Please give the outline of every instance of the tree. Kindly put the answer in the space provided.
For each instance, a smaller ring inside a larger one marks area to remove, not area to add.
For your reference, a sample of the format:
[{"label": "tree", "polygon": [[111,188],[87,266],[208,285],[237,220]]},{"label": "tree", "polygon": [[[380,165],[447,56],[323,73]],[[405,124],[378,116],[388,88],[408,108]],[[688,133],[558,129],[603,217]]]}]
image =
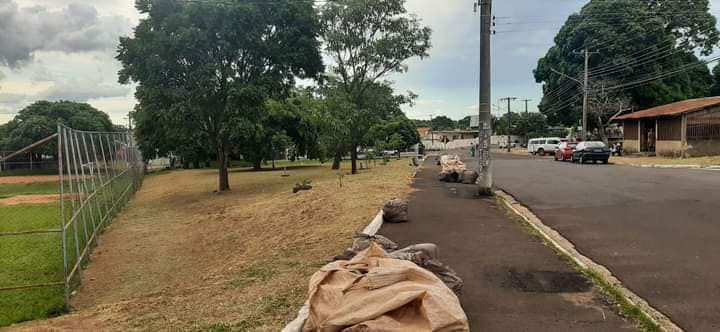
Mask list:
[{"label": "tree", "polygon": [[716,65],[713,69],[712,71],[713,79],[713,84],[710,89],[710,95],[715,96],[720,96],[720,65]]},{"label": "tree", "polygon": [[[51,102],[47,101],[38,101],[22,109],[10,122],[1,126],[0,135],[0,150],[18,150],[57,132],[57,124],[59,123],[78,130],[95,131],[113,131],[113,126],[108,115],[85,103],[66,101]],[[33,151],[38,159],[40,154],[56,155],[57,144],[49,144]]]},{"label": "tree", "polygon": [[446,116],[439,116],[432,118],[431,125],[431,126],[433,130],[448,130],[455,129],[456,125],[455,121]]},{"label": "tree", "polygon": [[471,116],[467,116],[457,121],[457,128],[460,129],[466,129],[470,128],[471,122]]},{"label": "tree", "polygon": [[511,112],[510,114],[504,113],[498,118],[494,128],[497,135],[508,135],[508,121],[510,121],[510,135],[516,135],[518,131],[518,126],[519,122],[517,113]]},{"label": "tree", "polygon": [[384,121],[375,125],[369,130],[365,140],[375,146],[376,150],[408,150],[414,145],[420,142],[420,136],[414,123],[403,114],[396,117],[389,121]]},{"label": "tree", "polygon": [[[323,69],[318,37],[320,29],[314,8],[310,2],[286,0],[263,2],[248,0],[225,1],[221,2],[170,0],[138,0],[135,7],[145,16],[134,30],[134,37],[121,37],[117,58],[123,65],[119,78],[121,83],[138,82],[136,97],[141,105],[150,105],[174,118],[182,119],[177,130],[200,132],[217,156],[219,167],[219,192],[229,190],[228,167],[233,138],[243,137],[237,131],[247,127],[261,117],[267,98],[287,95],[296,78],[314,78]],[[244,142],[233,142],[240,146]]]},{"label": "tree", "polygon": [[135,111],[131,113],[134,125],[134,133],[139,147],[145,159],[149,160],[157,155],[167,155],[171,153],[180,157],[185,168],[200,168],[202,163],[208,161],[213,154],[212,150],[207,145],[208,139],[206,133],[201,131],[191,130],[192,124],[183,122],[187,119],[177,117],[175,113],[165,111],[161,108],[154,108],[153,105],[136,105]]},{"label": "tree", "polygon": [[362,129],[367,123],[364,110],[368,108],[368,95],[371,87],[393,73],[404,73],[407,69],[406,60],[415,57],[423,58],[429,55],[431,28],[421,26],[419,19],[407,13],[404,0],[338,0],[325,2],[321,10],[322,31],[326,54],[334,60],[333,73],[336,77],[339,86],[354,109],[349,118],[349,142],[353,175],[357,173],[357,150],[365,133]]},{"label": "tree", "polygon": [[586,48],[600,51],[589,58],[591,80],[613,81],[625,84],[680,69],[684,70],[666,77],[619,88],[636,107],[646,108],[683,99],[707,96],[711,82],[711,77],[706,65],[698,59],[694,52],[704,55],[710,54],[720,38],[715,26],[716,20],[709,12],[708,0],[688,1],[662,0],[591,0],[579,13],[571,15],[555,37],[555,44],[539,62],[534,72],[537,83],[544,83],[544,95],[540,108],[552,124],[576,125],[581,115],[579,100],[582,86],[552,71],[558,71],[573,77],[581,78],[584,67],[584,57],[576,52]]},{"label": "tree", "polygon": [[516,134],[523,136],[527,133],[529,138],[534,137],[540,137],[548,135],[548,130],[547,117],[541,113],[537,112],[529,112],[527,113],[523,112],[518,115],[517,121]]},{"label": "tree", "polygon": [[625,111],[629,109],[630,103],[624,95],[614,90],[606,90],[604,86],[611,86],[615,83],[606,81],[604,82],[595,82],[591,87],[593,93],[589,94],[588,101],[588,116],[591,121],[595,123],[600,139],[607,144],[608,142],[605,131],[607,127],[611,124],[614,119]]}]

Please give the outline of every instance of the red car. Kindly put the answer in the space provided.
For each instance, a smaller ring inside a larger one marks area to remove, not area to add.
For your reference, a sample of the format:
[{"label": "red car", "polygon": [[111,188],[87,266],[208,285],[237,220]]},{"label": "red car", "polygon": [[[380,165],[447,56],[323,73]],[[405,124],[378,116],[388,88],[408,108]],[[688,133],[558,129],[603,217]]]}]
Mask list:
[{"label": "red car", "polygon": [[555,151],[555,154],[554,159],[557,161],[571,161],[572,159],[573,152],[577,144],[576,142],[562,142]]}]

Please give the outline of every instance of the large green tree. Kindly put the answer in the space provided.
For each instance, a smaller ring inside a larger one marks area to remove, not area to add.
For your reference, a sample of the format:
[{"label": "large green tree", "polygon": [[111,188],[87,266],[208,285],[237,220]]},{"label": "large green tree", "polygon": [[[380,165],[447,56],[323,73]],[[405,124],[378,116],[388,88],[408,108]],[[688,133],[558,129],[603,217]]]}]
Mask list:
[{"label": "large green tree", "polygon": [[[60,123],[75,129],[91,131],[113,131],[113,126],[108,115],[87,104],[68,101],[38,101],[24,108],[9,122],[1,126],[0,135],[0,150],[18,150],[57,132],[57,124]],[[56,144],[50,144],[34,151],[37,154],[56,154]]]},{"label": "large green tree", "polygon": [[[708,0],[679,1],[675,0],[592,0],[578,13],[571,15],[555,37],[555,43],[539,61],[534,73],[536,81],[543,84],[544,96],[540,108],[553,124],[577,125],[580,115],[580,85],[553,71],[557,71],[580,79],[584,70],[584,58],[578,51],[585,49],[600,52],[589,57],[589,73],[590,81],[613,81],[619,84],[618,88],[636,108],[645,108],[689,98],[707,96],[712,79],[708,69],[695,54],[709,55],[719,40],[718,32],[715,26],[716,20],[709,12]],[[678,69],[683,70],[663,78],[640,82],[644,78],[649,79],[656,75],[671,72]]]},{"label": "large green tree", "polygon": [[420,137],[417,131],[415,124],[404,115],[400,115],[389,121],[383,121],[370,128],[366,137],[366,140],[373,143],[376,149],[382,150],[387,149],[400,151],[405,150],[420,142]]},{"label": "large green tree", "polygon": [[450,118],[442,115],[432,118],[431,124],[431,128],[434,130],[448,130],[455,129],[457,125],[455,121]]},{"label": "large green tree", "polygon": [[405,0],[338,0],[326,2],[321,8],[322,32],[326,54],[333,59],[334,65],[332,71],[338,82],[339,86],[355,111],[351,113],[348,119],[349,142],[353,174],[357,173],[357,150],[366,131],[373,124],[368,121],[367,110],[370,106],[368,97],[370,90],[376,83],[381,82],[389,75],[395,73],[404,73],[407,69],[406,60],[415,57],[427,57],[430,46],[431,29],[423,26],[417,17],[409,15],[405,7]]},{"label": "large green tree", "polygon": [[250,0],[215,1],[155,0],[136,0],[136,8],[145,16],[134,30],[134,36],[121,38],[117,57],[123,65],[120,75],[120,83],[138,82],[136,96],[141,105],[156,105],[155,108],[170,113],[184,125],[175,129],[200,132],[217,156],[219,167],[219,191],[229,190],[228,171],[228,158],[233,146],[232,137],[243,137],[238,131],[262,116],[266,100],[288,94],[296,78],[314,78],[323,68],[319,50],[319,21],[311,2],[287,0],[260,1]]}]

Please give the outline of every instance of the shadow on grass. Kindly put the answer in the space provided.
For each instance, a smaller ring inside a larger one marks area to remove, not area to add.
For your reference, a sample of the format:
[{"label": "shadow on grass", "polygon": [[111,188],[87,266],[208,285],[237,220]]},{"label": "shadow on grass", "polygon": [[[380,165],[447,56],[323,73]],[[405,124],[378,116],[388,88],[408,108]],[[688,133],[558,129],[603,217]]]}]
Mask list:
[{"label": "shadow on grass", "polygon": [[258,170],[251,168],[238,168],[229,170],[230,173],[235,173],[256,172],[264,172],[283,171],[285,168],[289,171],[293,170],[306,169],[310,169],[323,168],[328,166],[326,165],[291,165],[293,166],[280,167],[274,168],[276,169],[270,168],[262,168]]}]

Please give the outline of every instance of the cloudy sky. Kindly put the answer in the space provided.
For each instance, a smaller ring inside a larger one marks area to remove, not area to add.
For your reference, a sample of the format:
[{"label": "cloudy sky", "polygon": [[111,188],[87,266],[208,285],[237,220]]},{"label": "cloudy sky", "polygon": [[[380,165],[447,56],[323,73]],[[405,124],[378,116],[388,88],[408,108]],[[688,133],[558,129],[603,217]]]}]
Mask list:
[{"label": "cloudy sky", "polygon": [[[110,114],[114,123],[125,123],[127,113],[134,107],[133,87],[117,84],[117,73],[120,67],[114,56],[119,36],[130,34],[140,18],[133,6],[135,0],[0,0],[0,124],[10,120],[18,110],[37,100],[71,100],[87,102]],[[410,90],[419,95],[416,105],[406,110],[411,118],[428,118],[429,114],[445,115],[458,119],[477,111],[479,26],[479,18],[472,13],[472,0],[407,0],[407,7],[433,29],[433,47],[430,58],[410,61],[410,72],[392,77],[398,91]],[[496,0],[493,14],[497,17],[496,34],[493,38],[493,100],[507,96],[532,99],[529,109],[534,110],[541,95],[540,85],[534,83],[532,71],[538,60],[552,44],[553,37],[568,15],[579,10],[586,0]],[[720,0],[713,0],[713,14],[720,8]],[[524,105],[519,102],[513,105],[513,109],[524,109]]]}]

